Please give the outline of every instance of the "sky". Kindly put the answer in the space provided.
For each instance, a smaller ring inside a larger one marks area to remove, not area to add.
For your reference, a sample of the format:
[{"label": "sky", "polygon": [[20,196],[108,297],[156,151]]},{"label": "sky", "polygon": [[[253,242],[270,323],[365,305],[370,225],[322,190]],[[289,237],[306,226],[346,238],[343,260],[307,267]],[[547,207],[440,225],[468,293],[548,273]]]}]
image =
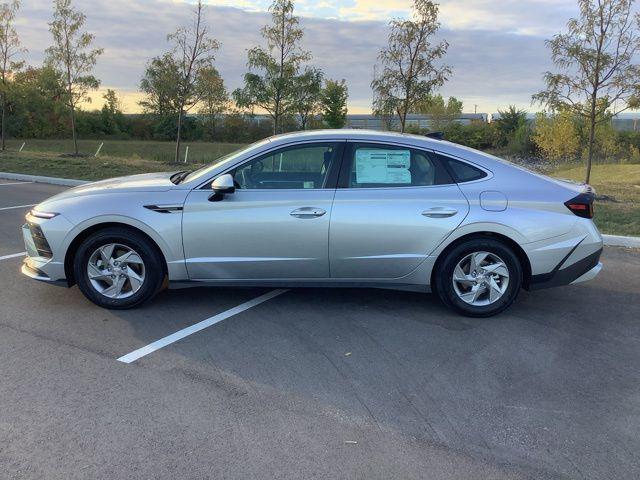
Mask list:
[{"label": "sky", "polygon": [[[577,14],[576,0],[440,0],[441,28],[437,36],[447,40],[450,46],[444,62],[452,68],[452,75],[439,92],[445,96],[454,96],[463,101],[465,112],[495,112],[512,104],[530,111],[537,110],[531,103],[531,95],[543,87],[542,73],[552,67],[544,41],[562,30],[568,19]],[[372,96],[370,85],[377,56],[387,40],[389,19],[410,16],[411,1],[404,0],[297,0],[295,4],[304,32],[302,47],[313,54],[312,64],[321,68],[329,78],[346,79],[349,89],[349,113],[370,113]],[[93,107],[100,107],[100,96],[106,88],[114,88],[121,97],[126,113],[138,112],[138,86],[147,62],[171,48],[165,37],[179,26],[188,24],[193,10],[193,0],[75,0],[73,4],[87,15],[86,30],[96,35],[95,45],[104,48],[94,73],[102,82],[101,90],[94,95]],[[254,45],[263,44],[259,29],[271,19],[267,11],[270,0],[207,0],[206,20],[213,35],[222,45],[216,56],[216,65],[230,91],[240,86],[246,69],[246,51]],[[30,65],[41,65],[46,47],[52,42],[48,27],[52,12],[52,2],[48,0],[24,0],[16,26],[27,53],[24,58]]]}]

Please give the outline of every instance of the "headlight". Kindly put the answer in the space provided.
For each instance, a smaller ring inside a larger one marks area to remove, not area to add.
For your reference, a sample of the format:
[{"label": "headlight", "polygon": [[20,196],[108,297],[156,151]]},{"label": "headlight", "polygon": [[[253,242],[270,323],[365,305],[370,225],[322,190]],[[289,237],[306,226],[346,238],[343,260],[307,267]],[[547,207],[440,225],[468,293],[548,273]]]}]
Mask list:
[{"label": "headlight", "polygon": [[39,211],[35,209],[32,209],[29,213],[28,215],[32,216],[32,217],[44,219],[49,219],[53,218],[58,215],[59,215],[59,213],[49,212],[45,212]]}]

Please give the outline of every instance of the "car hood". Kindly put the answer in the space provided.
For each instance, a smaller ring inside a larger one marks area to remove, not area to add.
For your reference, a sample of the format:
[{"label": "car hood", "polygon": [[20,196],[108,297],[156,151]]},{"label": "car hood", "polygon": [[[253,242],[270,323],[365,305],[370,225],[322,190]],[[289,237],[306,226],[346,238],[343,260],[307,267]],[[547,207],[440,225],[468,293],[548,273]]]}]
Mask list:
[{"label": "car hood", "polygon": [[141,192],[160,192],[170,190],[174,185],[170,179],[174,172],[160,172],[134,175],[109,179],[85,184],[65,191],[47,200],[47,201],[56,201],[81,196],[114,193]]}]

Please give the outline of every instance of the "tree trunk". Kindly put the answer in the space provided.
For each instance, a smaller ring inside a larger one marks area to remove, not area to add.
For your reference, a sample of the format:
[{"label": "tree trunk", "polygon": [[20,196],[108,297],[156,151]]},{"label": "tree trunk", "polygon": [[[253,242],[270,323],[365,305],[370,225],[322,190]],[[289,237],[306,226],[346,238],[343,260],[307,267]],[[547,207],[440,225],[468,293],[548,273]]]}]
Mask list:
[{"label": "tree trunk", "polygon": [[77,157],[79,154],[78,144],[76,130],[75,113],[75,109],[73,105],[70,105],[71,117],[71,121],[72,135],[74,146],[74,152]]},{"label": "tree trunk", "polygon": [[273,118],[274,118],[273,130],[273,134],[276,135],[277,135],[279,126],[279,114],[276,113]]},{"label": "tree trunk", "polygon": [[595,127],[596,125],[595,118],[592,118],[590,124],[589,138],[588,149],[588,157],[587,161],[585,183],[590,183],[590,177],[595,144]]},{"label": "tree trunk", "polygon": [[176,144],[175,155],[174,159],[175,163],[178,163],[180,159],[181,131],[182,125],[183,110],[184,109],[180,108],[178,116],[177,135]]},{"label": "tree trunk", "polygon": [[399,114],[401,126],[401,133],[404,133],[405,131],[405,126],[407,113],[406,109],[398,112]]},{"label": "tree trunk", "polygon": [[2,145],[1,147],[2,151],[6,151],[6,110],[7,104],[6,97],[6,93],[3,93],[2,100],[2,125],[1,129]]},{"label": "tree trunk", "polygon": [[593,96],[592,94],[591,105],[589,131],[588,156],[586,169],[585,182],[587,185],[590,181],[590,177],[594,153],[595,141],[596,119],[596,110],[597,100],[595,94]]}]

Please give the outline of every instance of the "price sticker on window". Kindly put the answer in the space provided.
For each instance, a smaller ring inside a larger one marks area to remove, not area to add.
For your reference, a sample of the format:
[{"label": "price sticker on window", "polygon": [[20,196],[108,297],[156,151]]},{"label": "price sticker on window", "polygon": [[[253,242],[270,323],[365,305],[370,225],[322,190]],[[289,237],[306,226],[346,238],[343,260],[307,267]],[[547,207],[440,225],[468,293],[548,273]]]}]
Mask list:
[{"label": "price sticker on window", "polygon": [[409,169],[411,164],[410,151],[406,150],[362,149],[358,149],[356,152],[355,164],[356,168],[356,182],[359,184],[411,184],[411,173]]}]

